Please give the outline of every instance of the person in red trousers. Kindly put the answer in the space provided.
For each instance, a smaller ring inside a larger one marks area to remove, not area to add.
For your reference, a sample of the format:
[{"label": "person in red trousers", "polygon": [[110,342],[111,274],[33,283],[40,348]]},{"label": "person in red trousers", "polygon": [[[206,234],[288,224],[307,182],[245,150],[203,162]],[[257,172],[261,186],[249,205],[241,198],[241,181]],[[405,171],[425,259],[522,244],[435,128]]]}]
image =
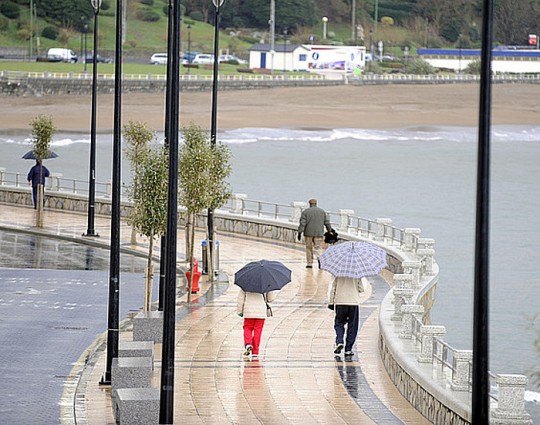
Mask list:
[{"label": "person in red trousers", "polygon": [[267,304],[275,300],[278,291],[273,291],[263,294],[252,292],[246,292],[240,289],[237,301],[237,312],[239,316],[244,318],[243,328],[244,332],[244,348],[243,357],[258,357],[261,337],[266,318],[271,314],[271,310]]}]

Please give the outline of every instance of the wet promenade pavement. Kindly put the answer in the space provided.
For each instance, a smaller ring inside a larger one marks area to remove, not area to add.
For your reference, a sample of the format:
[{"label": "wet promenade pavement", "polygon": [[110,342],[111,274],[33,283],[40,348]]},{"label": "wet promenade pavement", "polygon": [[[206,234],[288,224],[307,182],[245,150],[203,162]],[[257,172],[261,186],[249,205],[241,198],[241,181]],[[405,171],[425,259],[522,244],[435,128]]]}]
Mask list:
[{"label": "wet promenade pavement", "polygon": [[[380,301],[389,287],[382,278],[373,278],[367,286],[361,311],[362,322],[353,358],[348,361],[333,356],[333,313],[326,308],[326,291],[330,275],[317,269],[305,269],[303,247],[220,233],[220,270],[230,277],[247,262],[263,258],[282,261],[293,271],[293,281],[282,290],[273,306],[274,316],[266,321],[259,360],[248,362],[242,359],[242,322],[235,310],[238,289],[232,282],[202,283],[200,292],[188,306],[185,295],[178,300],[175,363],[175,424],[293,424],[297,423],[344,424],[422,424],[427,423],[400,395],[389,380],[379,358],[377,344],[377,315]],[[0,409],[0,423],[114,424],[109,388],[97,385],[105,369],[105,354],[101,336],[96,335],[90,305],[101,303],[105,293],[108,272],[98,271],[67,272],[0,269],[0,279],[15,281],[23,291],[51,291],[44,307],[6,306],[27,317],[9,324],[13,332],[7,345],[21,345],[23,330],[31,326],[32,321],[50,329],[69,323],[76,329],[64,331],[85,334],[94,342],[74,344],[69,351],[56,344],[54,338],[40,350],[49,356],[42,360],[36,351],[32,369],[19,364],[12,358],[2,358],[3,364],[9,364],[13,370],[22,369],[14,396],[21,405],[21,411],[34,405],[37,411],[59,411],[60,415],[53,422],[37,418],[32,422],[6,422]],[[5,229],[58,236],[66,243],[79,240],[86,229],[86,215],[46,210],[43,230],[34,228],[34,209],[1,204],[0,209],[0,231],[3,238]],[[36,400],[42,389],[30,385],[30,375],[42,375],[59,388],[63,382],[63,395],[56,390],[52,393],[60,396],[54,405],[40,406]],[[97,217],[95,228],[101,237],[89,243],[108,244],[110,219]],[[69,303],[77,303],[82,294],[71,290],[76,284],[93,289],[87,300],[70,311],[62,309]],[[130,229],[124,224],[121,230],[121,247],[144,251],[145,243],[139,239],[137,246],[129,246]],[[142,297],[122,287],[120,297],[125,304],[123,314],[131,310],[128,299],[133,296],[135,305],[142,305]],[[53,358],[58,357],[73,365],[70,373],[56,372],[49,367]],[[161,354],[160,344],[156,344],[154,386],[159,387]],[[178,258],[184,258],[183,231],[178,232]],[[121,283],[129,282],[133,276],[124,270],[121,274]],[[121,339],[131,340],[129,324],[120,335]],[[50,316],[46,311],[55,301],[61,306]],[[3,346],[2,357],[17,356]],[[50,283],[46,277],[49,273],[56,277]],[[8,324],[1,321],[0,332]],[[80,360],[88,355],[88,364]],[[80,323],[72,317],[80,315]]]}]

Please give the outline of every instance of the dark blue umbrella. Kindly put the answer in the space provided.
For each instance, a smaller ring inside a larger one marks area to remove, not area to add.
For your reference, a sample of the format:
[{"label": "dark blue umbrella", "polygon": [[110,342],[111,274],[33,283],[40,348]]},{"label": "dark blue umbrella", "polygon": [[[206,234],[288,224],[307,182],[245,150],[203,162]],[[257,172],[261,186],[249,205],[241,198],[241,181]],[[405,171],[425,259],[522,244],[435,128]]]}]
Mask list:
[{"label": "dark blue umbrella", "polygon": [[[26,159],[32,159],[36,160],[37,159],[35,156],[33,151],[29,151],[21,158]],[[48,151],[45,157],[41,158],[44,159],[49,159],[58,157],[58,156],[55,152],[51,151]]]},{"label": "dark blue umbrella", "polygon": [[260,261],[251,262],[247,264],[235,273],[235,279],[234,283],[247,292],[253,292],[263,294],[275,290],[279,290],[291,281],[291,271],[284,265],[277,261],[260,260]]}]

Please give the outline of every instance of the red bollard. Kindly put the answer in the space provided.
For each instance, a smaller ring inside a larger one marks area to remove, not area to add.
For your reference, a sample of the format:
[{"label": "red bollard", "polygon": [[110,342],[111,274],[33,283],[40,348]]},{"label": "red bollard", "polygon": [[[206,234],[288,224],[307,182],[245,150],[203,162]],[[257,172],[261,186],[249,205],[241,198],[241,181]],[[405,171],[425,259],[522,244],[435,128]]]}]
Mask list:
[{"label": "red bollard", "polygon": [[[198,269],[198,263],[196,259],[194,257],[193,262],[193,267],[194,271],[192,284],[191,289],[191,293],[194,294],[198,293],[200,289],[199,285],[199,281],[202,275],[202,274]],[[186,276],[188,284],[188,289],[189,289],[190,271],[186,271]]]}]

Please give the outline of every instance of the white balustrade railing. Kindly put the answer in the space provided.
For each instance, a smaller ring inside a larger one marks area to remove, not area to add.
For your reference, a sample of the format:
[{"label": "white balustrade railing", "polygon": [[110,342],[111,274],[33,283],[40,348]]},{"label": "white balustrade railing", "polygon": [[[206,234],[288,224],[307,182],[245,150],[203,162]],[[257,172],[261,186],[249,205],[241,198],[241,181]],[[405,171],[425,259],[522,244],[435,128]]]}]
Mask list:
[{"label": "white balustrade railing", "polygon": [[[344,81],[363,81],[375,83],[402,82],[406,81],[419,83],[480,82],[480,75],[458,74],[433,74],[427,75],[405,74],[374,74],[366,73],[358,76],[347,74],[341,76]],[[313,73],[282,75],[247,73],[241,74],[221,74],[217,77],[222,81],[302,81],[327,80],[327,76]],[[0,79],[11,80],[19,80],[23,78],[36,79],[86,80],[92,80],[92,73],[60,72],[31,72],[2,70],[0,74]],[[540,82],[540,74],[504,74],[500,73],[492,76],[492,81]],[[122,80],[149,80],[166,81],[166,74],[122,74]],[[183,81],[211,81],[214,77],[210,74],[183,74],[178,77]],[[114,80],[114,74],[97,73],[97,79],[102,80]]]}]

